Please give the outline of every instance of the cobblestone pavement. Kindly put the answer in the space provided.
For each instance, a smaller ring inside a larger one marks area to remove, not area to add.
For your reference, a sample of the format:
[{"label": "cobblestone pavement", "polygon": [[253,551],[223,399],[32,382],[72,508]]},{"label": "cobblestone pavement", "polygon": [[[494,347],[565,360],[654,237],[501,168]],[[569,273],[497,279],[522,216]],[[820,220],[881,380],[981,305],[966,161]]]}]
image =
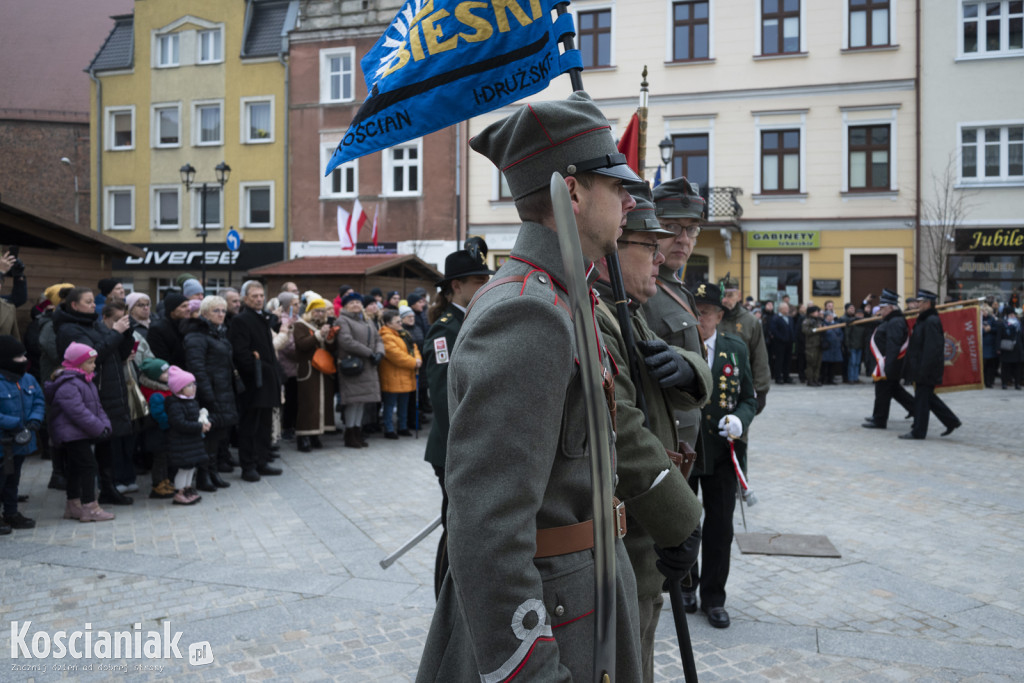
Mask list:
[{"label": "cobblestone pavement", "polygon": [[[303,455],[284,445],[284,475],[249,485],[228,474],[232,486],[187,509],[139,496],[132,507],[112,508],[119,517],[111,523],[83,524],[61,520],[64,493],[45,489],[50,465],[34,457],[26,463],[22,491],[32,497],[22,508],[39,526],[0,538],[0,646],[10,659],[0,671],[0,680],[105,679],[153,680],[412,681],[433,608],[432,573],[438,531],[385,571],[378,561],[437,516],[441,497],[430,467],[421,460],[426,433],[391,443],[374,436],[366,450],[342,449],[339,435],[325,438],[325,450]],[[734,624],[728,630],[713,630],[699,614],[688,617],[701,681],[1024,681],[1024,502],[1019,483],[1024,477],[1024,392],[989,390],[945,395],[966,426],[940,439],[934,421],[928,441],[896,440],[909,426],[895,407],[889,431],[862,430],[862,417],[870,413],[872,389],[867,385],[810,389],[797,385],[772,388],[766,412],[754,421],[749,477],[760,502],[746,513],[749,532],[825,534],[843,556],[837,559],[744,555],[734,546],[728,606]],[[11,621],[32,622],[27,634],[64,630],[151,631],[180,631],[181,658],[111,660],[11,658]],[[660,621],[656,660],[658,681],[683,680],[670,610]],[[188,644],[209,641],[215,662],[202,667],[187,662]],[[111,665],[128,667],[126,672],[99,669]]]}]

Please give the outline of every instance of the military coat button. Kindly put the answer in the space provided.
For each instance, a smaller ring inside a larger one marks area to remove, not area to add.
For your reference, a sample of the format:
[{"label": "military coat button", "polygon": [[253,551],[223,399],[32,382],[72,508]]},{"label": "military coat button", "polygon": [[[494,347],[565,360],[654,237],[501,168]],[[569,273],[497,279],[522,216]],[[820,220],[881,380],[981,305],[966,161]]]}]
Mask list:
[{"label": "military coat button", "polygon": [[564,606],[560,605],[557,605],[554,611],[555,616],[560,617],[564,615],[565,611]]},{"label": "military coat button", "polygon": [[538,277],[538,281],[542,284],[547,284],[547,278],[543,275],[539,275]]}]

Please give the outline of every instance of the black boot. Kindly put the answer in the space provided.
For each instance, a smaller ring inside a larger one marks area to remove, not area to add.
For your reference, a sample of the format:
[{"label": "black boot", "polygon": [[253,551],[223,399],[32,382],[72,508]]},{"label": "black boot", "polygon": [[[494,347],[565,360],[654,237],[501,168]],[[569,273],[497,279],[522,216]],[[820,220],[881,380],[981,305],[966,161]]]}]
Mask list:
[{"label": "black boot", "polygon": [[202,465],[197,468],[195,487],[197,490],[205,492],[213,492],[217,491],[217,487],[211,482],[210,474],[206,465]]},{"label": "black boot", "polygon": [[310,438],[304,435],[296,436],[296,443],[297,449],[301,452],[307,453],[311,452],[311,445]]},{"label": "black boot", "polygon": [[52,473],[48,485],[48,489],[62,490],[66,490],[66,478],[65,474],[66,468],[66,449],[62,446],[55,446],[52,450]]},{"label": "black boot", "polygon": [[230,483],[225,480],[221,477],[219,472],[214,468],[209,468],[209,478],[211,483],[217,488],[225,488],[230,487]]},{"label": "black boot", "polygon": [[309,443],[312,448],[318,449],[323,448],[323,444],[320,439],[319,435],[313,435],[309,437]]},{"label": "black boot", "polygon": [[357,442],[360,447],[368,447],[369,445],[368,441],[364,437],[361,426],[354,428],[355,434],[354,440]]},{"label": "black boot", "polygon": [[98,498],[99,503],[103,505],[130,505],[134,503],[133,498],[124,495],[117,491],[114,484],[110,472],[101,472],[99,476],[100,486],[100,492]]}]

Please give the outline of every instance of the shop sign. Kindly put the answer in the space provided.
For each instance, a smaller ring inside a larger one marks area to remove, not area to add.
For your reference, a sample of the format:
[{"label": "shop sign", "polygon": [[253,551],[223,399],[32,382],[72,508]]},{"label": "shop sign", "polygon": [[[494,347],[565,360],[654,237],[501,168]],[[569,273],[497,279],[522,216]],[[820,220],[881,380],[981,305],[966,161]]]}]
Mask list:
[{"label": "shop sign", "polygon": [[370,242],[358,242],[356,245],[356,255],[362,255],[385,254],[393,255],[398,253],[397,246],[397,242],[381,242],[377,244]]},{"label": "shop sign", "polygon": [[1000,251],[1024,251],[1024,228],[962,228],[955,230],[955,247],[957,251],[962,252],[981,251],[985,252]]},{"label": "shop sign", "polygon": [[815,249],[820,248],[820,231],[746,231],[747,241],[747,248],[754,249]]},{"label": "shop sign", "polygon": [[243,271],[283,260],[283,243],[263,243],[243,242],[237,251],[230,250],[226,244],[207,244],[205,249],[200,245],[193,243],[134,243],[144,251],[144,255],[140,257],[130,256],[114,259],[113,270],[181,270],[192,267],[201,267],[205,264],[208,269],[231,269]]}]

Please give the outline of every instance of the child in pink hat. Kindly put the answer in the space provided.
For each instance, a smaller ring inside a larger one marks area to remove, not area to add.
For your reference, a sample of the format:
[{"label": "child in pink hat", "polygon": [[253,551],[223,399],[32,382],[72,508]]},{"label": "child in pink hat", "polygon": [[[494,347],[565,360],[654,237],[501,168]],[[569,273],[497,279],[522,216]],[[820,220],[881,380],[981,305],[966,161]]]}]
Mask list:
[{"label": "child in pink hat", "polygon": [[98,466],[93,450],[93,442],[111,435],[111,424],[102,407],[96,385],[92,382],[95,372],[97,353],[92,347],[73,341],[65,351],[62,368],[45,387],[45,394],[50,406],[48,417],[52,436],[56,444],[63,444],[67,454],[67,500],[64,519],[77,519],[82,522],[105,521],[114,519],[114,515],[100,508],[95,495],[95,483]]},{"label": "child in pink hat", "polygon": [[202,437],[210,428],[210,422],[205,417],[195,397],[197,389],[194,375],[176,366],[172,365],[168,370],[168,386],[173,394],[165,399],[165,409],[168,421],[169,464],[178,468],[174,483],[177,490],[172,502],[178,505],[192,505],[200,501],[201,497],[194,488],[194,480],[197,466],[206,462],[208,458]]}]

